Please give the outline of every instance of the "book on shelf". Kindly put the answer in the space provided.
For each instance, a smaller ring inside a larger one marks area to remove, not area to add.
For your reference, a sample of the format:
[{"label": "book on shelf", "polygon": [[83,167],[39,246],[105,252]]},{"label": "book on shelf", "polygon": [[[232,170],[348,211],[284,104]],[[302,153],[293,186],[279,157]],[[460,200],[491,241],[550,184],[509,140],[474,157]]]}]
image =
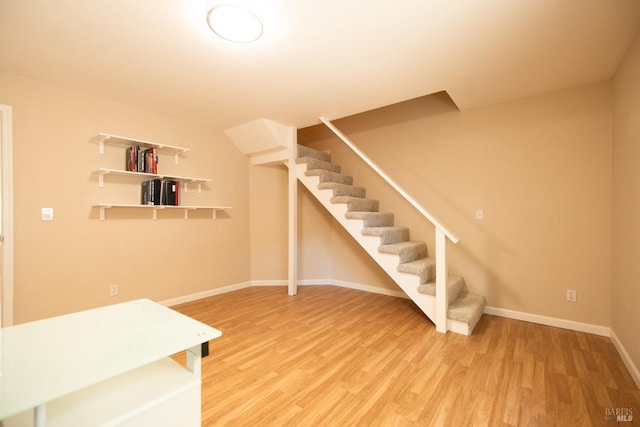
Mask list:
[{"label": "book on shelf", "polygon": [[179,206],[179,181],[169,180],[154,179],[141,182],[141,205],[156,205]]},{"label": "book on shelf", "polygon": [[157,174],[158,172],[158,166],[159,160],[156,146],[144,150],[141,146],[132,146],[127,149],[125,155],[126,169],[127,171],[144,173]]},{"label": "book on shelf", "polygon": [[138,172],[137,171],[137,150],[135,146],[132,146],[126,149],[126,171]]}]

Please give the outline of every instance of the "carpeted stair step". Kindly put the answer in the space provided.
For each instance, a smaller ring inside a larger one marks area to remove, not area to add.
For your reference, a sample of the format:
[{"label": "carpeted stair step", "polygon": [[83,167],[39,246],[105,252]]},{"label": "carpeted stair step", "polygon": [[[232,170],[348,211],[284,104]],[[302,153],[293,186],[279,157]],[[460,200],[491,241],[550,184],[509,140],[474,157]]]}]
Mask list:
[{"label": "carpeted stair step", "polygon": [[454,320],[466,323],[469,325],[470,330],[473,330],[483,313],[486,302],[485,297],[478,295],[465,292],[459,295],[457,299],[450,303],[448,310],[448,318]]},{"label": "carpeted stair step", "polygon": [[307,169],[318,169],[327,170],[339,173],[342,171],[340,166],[330,162],[328,162],[311,157],[299,157],[296,159],[296,163],[301,164],[307,164]]},{"label": "carpeted stair step", "polygon": [[305,171],[305,176],[319,176],[321,182],[333,182],[351,185],[353,184],[353,177],[334,172],[321,169],[314,169],[310,170]]},{"label": "carpeted stair step", "polygon": [[381,227],[366,227],[362,229],[362,235],[376,236],[380,237],[380,244],[383,245],[396,243],[408,241],[410,237],[410,233],[409,228],[405,227],[387,226]]},{"label": "carpeted stair step", "polygon": [[362,212],[354,211],[352,212],[347,212],[345,215],[347,219],[362,219],[364,223],[364,227],[394,226],[394,217],[393,213],[385,212]]},{"label": "carpeted stair step", "polygon": [[401,264],[397,268],[399,272],[414,274],[420,276],[420,283],[424,284],[435,280],[435,258],[431,257],[425,257],[414,261]]},{"label": "carpeted stair step", "polygon": [[426,257],[426,246],[425,242],[409,241],[404,242],[384,245],[381,245],[378,249],[381,253],[395,254],[399,256],[400,260],[400,264]]},{"label": "carpeted stair step", "polygon": [[[464,280],[461,276],[451,275],[447,279],[447,292],[448,303],[451,304],[461,293],[465,289],[465,284]],[[436,296],[436,286],[435,281],[430,281],[430,282],[421,284],[418,288],[418,292],[432,296]]]},{"label": "carpeted stair step", "polygon": [[327,153],[316,150],[306,146],[298,145],[297,157],[310,157],[327,162],[331,162],[331,154]]},{"label": "carpeted stair step", "polygon": [[323,182],[318,185],[318,189],[329,189],[333,190],[333,197],[344,196],[349,196],[353,197],[366,198],[366,189],[361,187],[356,187],[352,185],[348,185],[332,182]]},{"label": "carpeted stair step", "polygon": [[379,202],[378,200],[367,199],[347,196],[339,196],[337,197],[332,197],[331,200],[332,203],[346,203],[348,207],[348,211],[359,211],[378,212]]}]

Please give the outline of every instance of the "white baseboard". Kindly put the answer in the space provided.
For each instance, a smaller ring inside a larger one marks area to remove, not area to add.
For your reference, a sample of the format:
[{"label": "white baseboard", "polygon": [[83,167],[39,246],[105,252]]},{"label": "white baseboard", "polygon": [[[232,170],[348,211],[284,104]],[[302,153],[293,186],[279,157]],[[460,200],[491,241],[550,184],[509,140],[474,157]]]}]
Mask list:
[{"label": "white baseboard", "polygon": [[[287,280],[259,280],[255,281],[251,281],[209,290],[166,300],[159,302],[161,304],[168,307],[194,301],[212,296],[234,291],[250,287],[271,286],[288,286]],[[397,297],[408,298],[404,292],[391,290],[368,285],[354,283],[329,279],[306,279],[297,281],[299,286],[333,285],[357,290]]]},{"label": "white baseboard", "polygon": [[317,286],[328,285],[332,285],[334,284],[332,279],[304,279],[302,280],[298,280],[297,283],[300,286]]},{"label": "white baseboard", "polygon": [[494,315],[539,324],[556,327],[603,336],[610,337],[610,328],[603,326],[584,323],[563,319],[528,313],[492,307],[486,306],[484,312],[485,314]]},{"label": "white baseboard", "polygon": [[240,284],[231,285],[219,288],[216,288],[201,292],[180,297],[170,299],[158,302],[160,304],[169,307],[176,305],[194,301],[212,296],[230,292],[246,288],[252,286],[252,282],[238,283]]},{"label": "white baseboard", "polygon": [[615,333],[612,328],[610,333],[610,337],[616,349],[620,355],[624,363],[631,375],[634,381],[638,388],[640,388],[640,371],[631,358],[626,349]]}]

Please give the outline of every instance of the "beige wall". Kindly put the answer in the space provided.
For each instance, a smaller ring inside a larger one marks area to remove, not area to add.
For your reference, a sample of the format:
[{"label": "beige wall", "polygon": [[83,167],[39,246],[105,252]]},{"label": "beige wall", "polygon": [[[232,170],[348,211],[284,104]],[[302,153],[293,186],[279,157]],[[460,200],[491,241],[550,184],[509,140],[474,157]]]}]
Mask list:
[{"label": "beige wall", "polygon": [[625,59],[619,68],[614,79],[614,129],[613,162],[613,266],[612,293],[612,329],[625,347],[636,367],[640,367],[640,339],[638,339],[638,328],[640,324],[640,312],[637,307],[640,300],[640,264],[637,256],[640,243],[640,75],[640,37],[637,37]]},{"label": "beige wall", "polygon": [[[428,97],[338,121],[337,125],[377,163],[460,237],[461,242],[449,251],[450,271],[464,276],[470,289],[486,296],[490,306],[606,326],[610,324],[612,98],[611,83],[603,83],[465,112],[458,112],[446,96]],[[381,199],[381,210],[392,210],[396,215],[396,225],[410,225],[413,239],[424,240],[433,252],[433,230],[394,195],[338,142],[323,131],[305,129],[300,132],[299,142],[330,150],[345,172],[355,176],[356,184],[366,186],[370,197]],[[333,278],[388,288],[395,287],[363,252],[352,252],[352,242],[332,227]],[[565,300],[567,288],[578,290],[578,303],[570,303]],[[477,208],[484,208],[485,220],[475,220],[474,214]],[[372,267],[369,271],[354,269],[353,265]]]},{"label": "beige wall", "polygon": [[277,282],[286,280],[288,254],[287,247],[288,219],[287,206],[288,202],[287,171],[286,166],[254,166],[249,168],[250,180],[250,264],[251,268],[250,273],[251,280]]},{"label": "beige wall", "polygon": [[[15,322],[19,323],[40,318],[142,297],[160,301],[192,294],[249,280],[249,184],[248,161],[223,134],[196,124],[173,119],[168,111],[166,115],[152,113],[6,73],[0,73],[0,103],[12,105],[14,124]],[[204,205],[219,204],[233,206],[221,219],[211,220],[209,212],[191,214],[195,219],[183,220],[180,214],[160,212],[158,221],[151,221],[149,212],[127,211],[107,211],[107,221],[99,221],[97,210],[90,207],[96,201],[137,202],[139,195],[139,185],[121,178],[108,177],[106,188],[98,188],[96,176],[91,172],[99,167],[122,168],[124,155],[118,147],[108,146],[105,155],[99,156],[97,144],[88,142],[100,131],[187,147],[192,150],[175,166],[171,157],[162,156],[160,166],[165,172],[214,179],[200,195],[193,186],[183,197],[183,203]],[[40,221],[41,207],[54,207],[54,222]],[[108,297],[109,284],[119,284],[119,297]]]},{"label": "beige wall", "polygon": [[[288,170],[283,164],[282,166],[255,166],[250,168],[251,220],[251,280],[257,283],[264,282],[269,284],[286,282],[288,275]],[[303,184],[298,183],[298,279],[304,282],[328,282],[332,279],[331,244],[331,217],[325,214],[322,205],[305,190]]]}]

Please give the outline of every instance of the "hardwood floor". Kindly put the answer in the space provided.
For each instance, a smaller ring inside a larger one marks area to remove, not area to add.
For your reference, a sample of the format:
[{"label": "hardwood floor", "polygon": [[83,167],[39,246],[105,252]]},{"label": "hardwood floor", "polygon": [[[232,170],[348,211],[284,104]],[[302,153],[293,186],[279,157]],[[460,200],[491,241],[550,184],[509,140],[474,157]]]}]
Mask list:
[{"label": "hardwood floor", "polygon": [[[433,324],[408,300],[330,286],[300,286],[298,296],[288,297],[285,287],[253,287],[173,307],[177,310],[221,330],[224,336],[210,343],[210,356],[203,359],[202,426],[234,425],[269,425],[464,426],[468,425],[563,426],[640,425],[640,393],[609,338],[492,316],[484,315],[471,337],[436,333]],[[606,419],[614,409],[630,409],[634,421],[617,423]],[[175,358],[184,361],[183,354]]]}]

